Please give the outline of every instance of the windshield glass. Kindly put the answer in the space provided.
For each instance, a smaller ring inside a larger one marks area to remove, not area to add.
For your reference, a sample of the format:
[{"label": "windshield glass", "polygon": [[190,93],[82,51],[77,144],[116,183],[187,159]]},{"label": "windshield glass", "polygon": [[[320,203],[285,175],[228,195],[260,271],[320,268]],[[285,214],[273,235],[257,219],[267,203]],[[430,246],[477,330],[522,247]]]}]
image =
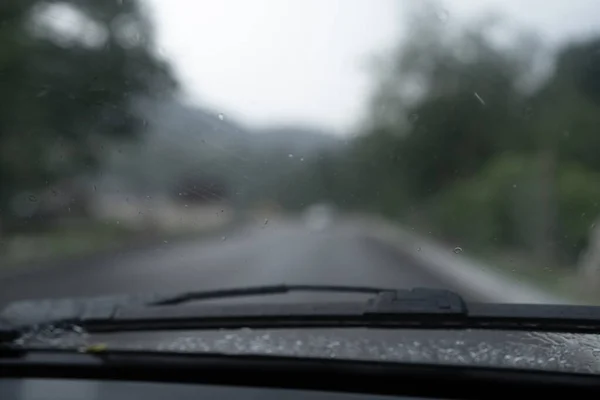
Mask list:
[{"label": "windshield glass", "polygon": [[[301,1],[101,0],[2,0],[0,7],[0,306],[16,300],[208,290],[274,284],[359,285],[386,288],[441,288],[453,290],[469,302],[516,303],[600,304],[600,135],[600,2],[590,0],[554,1],[378,0]],[[358,297],[364,294],[309,292],[276,297],[289,302]]]}]

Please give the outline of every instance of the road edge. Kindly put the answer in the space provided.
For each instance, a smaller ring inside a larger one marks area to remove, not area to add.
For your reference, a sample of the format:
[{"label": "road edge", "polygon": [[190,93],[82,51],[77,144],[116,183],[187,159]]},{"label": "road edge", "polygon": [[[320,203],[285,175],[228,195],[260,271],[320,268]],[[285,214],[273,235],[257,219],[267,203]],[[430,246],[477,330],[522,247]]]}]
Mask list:
[{"label": "road edge", "polygon": [[577,304],[576,301],[546,292],[527,283],[514,280],[490,267],[463,254],[456,254],[450,248],[446,248],[432,240],[407,231],[400,226],[380,218],[358,218],[362,233],[391,247],[400,252],[413,258],[431,273],[439,277],[458,290],[470,293],[486,302],[508,303],[547,304]]}]

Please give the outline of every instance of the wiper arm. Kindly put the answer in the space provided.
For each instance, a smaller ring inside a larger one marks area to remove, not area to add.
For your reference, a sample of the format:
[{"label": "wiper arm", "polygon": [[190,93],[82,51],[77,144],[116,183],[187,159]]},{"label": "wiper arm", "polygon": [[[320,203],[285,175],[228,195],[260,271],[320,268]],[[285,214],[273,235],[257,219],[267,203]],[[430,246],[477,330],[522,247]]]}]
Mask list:
[{"label": "wiper arm", "polygon": [[[115,298],[33,301],[7,308],[0,314],[0,344],[8,343],[34,328],[67,325],[90,332],[115,332],[133,330],[213,329],[262,328],[355,327],[429,329],[478,329],[600,333],[600,307],[559,305],[493,304],[469,303],[468,307],[460,296],[450,291],[434,289],[391,290],[382,288],[326,285],[270,285],[264,286],[192,292],[164,296],[150,295]],[[257,305],[248,303],[221,305],[205,304],[183,307],[171,306],[192,301],[242,296],[284,294],[295,291],[372,294],[368,300],[342,303],[279,304],[275,302]]]},{"label": "wiper arm", "polygon": [[226,298],[249,296],[284,294],[291,292],[305,291],[310,292],[352,293],[377,294],[385,292],[394,292],[394,290],[373,287],[355,286],[329,285],[281,285],[270,285],[225,289],[221,289],[206,291],[193,291],[165,297],[148,303],[149,306],[162,306],[175,305],[193,301]]},{"label": "wiper arm", "polygon": [[[49,300],[45,301],[28,301],[14,303],[0,313],[0,322],[4,317],[5,323],[0,325],[0,343],[12,340],[32,327],[54,326],[62,324],[73,325],[91,332],[155,329],[210,328],[301,326],[360,326],[369,321],[382,320],[413,324],[420,321],[427,324],[426,320],[436,325],[446,318],[446,323],[456,323],[456,318],[447,319],[451,317],[463,318],[466,314],[466,307],[461,297],[449,291],[419,288],[410,290],[395,290],[372,287],[327,285],[270,285],[251,287],[192,292],[165,296],[152,295],[136,297]],[[284,294],[294,291],[373,294],[367,301],[357,301],[339,304],[333,303],[283,304],[269,303],[260,305],[244,303],[226,306],[204,305],[193,307],[170,307],[192,301],[243,296]]]},{"label": "wiper arm", "polygon": [[[192,292],[163,296],[154,295],[121,297],[115,301],[111,298],[34,301],[14,303],[0,313],[0,344],[9,342],[33,327],[71,325],[89,332],[115,332],[133,330],[216,329],[259,328],[356,327],[427,329],[473,329],[600,333],[600,307],[590,306],[523,304],[500,304],[466,303],[460,296],[448,290],[419,288],[408,290],[392,290],[383,288],[327,285],[269,285],[252,287]],[[191,301],[258,295],[284,294],[295,291],[372,294],[367,301],[281,304],[276,302],[256,304],[245,302],[224,305],[204,304],[182,307],[171,307]]]}]

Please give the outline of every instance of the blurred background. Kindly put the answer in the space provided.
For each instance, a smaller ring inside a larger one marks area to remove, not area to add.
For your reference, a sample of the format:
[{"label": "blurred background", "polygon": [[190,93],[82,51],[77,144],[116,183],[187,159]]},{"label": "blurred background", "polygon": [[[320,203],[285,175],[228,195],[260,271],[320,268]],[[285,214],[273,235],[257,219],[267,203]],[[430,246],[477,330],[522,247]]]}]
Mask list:
[{"label": "blurred background", "polygon": [[[586,302],[600,302],[600,233],[596,227],[600,211],[600,2],[589,0],[502,0],[376,1],[359,0],[297,1],[233,0],[3,0],[0,6],[0,276],[39,270],[58,276],[58,268],[65,263],[96,264],[100,254],[125,255],[125,249],[154,249],[182,241],[227,242],[234,228],[252,226],[263,231],[300,219],[312,230],[325,228],[333,217],[339,222],[371,217],[454,250],[450,255],[461,253],[506,276],[564,296],[584,297]],[[33,272],[20,281],[24,286],[39,278]],[[182,252],[174,249],[170,269]],[[153,270],[156,287],[163,278]],[[39,293],[49,280],[35,284]],[[264,245],[262,253],[279,246]],[[245,255],[235,262],[250,263]],[[357,277],[374,272],[356,272]]]}]

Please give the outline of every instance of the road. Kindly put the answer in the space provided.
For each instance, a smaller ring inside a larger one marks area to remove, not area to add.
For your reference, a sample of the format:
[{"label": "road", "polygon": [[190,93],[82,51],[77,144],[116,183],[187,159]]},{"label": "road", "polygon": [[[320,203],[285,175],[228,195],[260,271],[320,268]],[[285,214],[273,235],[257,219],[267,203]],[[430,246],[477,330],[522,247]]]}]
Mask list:
[{"label": "road", "polygon": [[345,222],[334,224],[321,231],[310,230],[303,222],[286,222],[259,224],[234,231],[226,236],[181,243],[164,243],[153,248],[119,253],[82,263],[42,269],[0,279],[0,304],[19,299],[48,298],[149,292],[211,289],[239,286],[286,283],[367,285],[398,288],[425,287],[447,287],[444,283],[406,256],[366,236],[358,225]]}]

